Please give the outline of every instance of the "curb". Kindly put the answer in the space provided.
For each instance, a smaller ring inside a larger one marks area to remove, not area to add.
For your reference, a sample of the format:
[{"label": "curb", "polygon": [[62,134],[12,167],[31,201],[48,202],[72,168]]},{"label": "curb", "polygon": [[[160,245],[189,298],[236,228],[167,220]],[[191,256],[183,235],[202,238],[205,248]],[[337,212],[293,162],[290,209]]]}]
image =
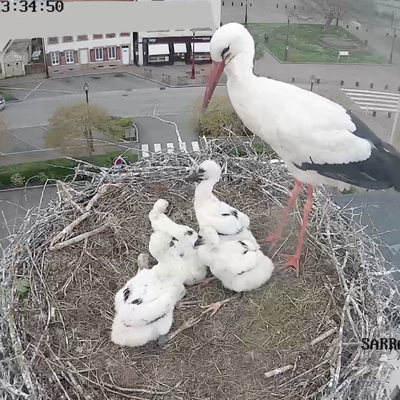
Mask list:
[{"label": "curb", "polygon": [[48,184],[46,185],[41,185],[29,186],[17,188],[1,189],[0,192],[1,193],[5,192],[18,191],[30,189],[35,189],[42,188],[42,190],[45,186],[48,187],[56,187],[56,184]]}]

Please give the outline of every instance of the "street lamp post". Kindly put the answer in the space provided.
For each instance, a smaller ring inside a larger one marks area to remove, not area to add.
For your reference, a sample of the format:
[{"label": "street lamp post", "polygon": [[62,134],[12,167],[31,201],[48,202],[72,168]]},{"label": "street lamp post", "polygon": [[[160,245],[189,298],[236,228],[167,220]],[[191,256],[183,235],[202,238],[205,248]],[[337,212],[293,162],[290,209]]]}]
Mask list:
[{"label": "street lamp post", "polygon": [[195,34],[196,30],[194,28],[192,31],[192,55],[191,53],[192,59],[191,78],[191,79],[195,79],[195,60],[194,56],[195,52]]},{"label": "street lamp post", "polygon": [[85,81],[83,86],[85,93],[86,97],[87,109],[87,114],[88,118],[87,119],[87,123],[85,135],[86,135],[88,149],[90,154],[94,151],[94,149],[92,137],[92,133],[89,116],[89,84]]},{"label": "street lamp post", "polygon": [[247,26],[248,20],[248,0],[245,0],[245,14],[244,25]]},{"label": "street lamp post", "polygon": [[313,75],[311,75],[310,80],[310,85],[311,83],[310,87],[310,91],[313,91],[313,87],[316,80],[316,77]]},{"label": "street lamp post", "polygon": [[287,31],[286,42],[284,56],[284,61],[287,61],[288,57],[289,45],[289,38],[290,20],[290,16],[288,15]]},{"label": "street lamp post", "polygon": [[396,31],[397,29],[398,28],[394,27],[393,38],[392,43],[390,56],[389,63],[392,64],[393,53],[394,49],[395,40],[396,36]]}]

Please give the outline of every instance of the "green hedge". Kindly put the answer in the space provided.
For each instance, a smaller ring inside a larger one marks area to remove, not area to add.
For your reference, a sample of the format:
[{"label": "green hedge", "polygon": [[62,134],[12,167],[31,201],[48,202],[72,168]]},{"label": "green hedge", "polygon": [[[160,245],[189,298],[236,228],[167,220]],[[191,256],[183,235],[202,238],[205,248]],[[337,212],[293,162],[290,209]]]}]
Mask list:
[{"label": "green hedge", "polygon": [[[48,179],[53,179],[64,180],[69,175],[74,175],[74,169],[78,164],[72,160],[64,159],[59,159],[57,160],[43,161],[20,164],[13,165],[0,168],[0,186],[15,186],[11,178],[17,174],[19,174],[25,178],[25,182],[30,178],[29,184],[42,184]],[[78,157],[83,161],[88,162],[97,166],[106,167],[111,167],[113,159],[121,154],[120,152],[112,152],[102,155],[97,155],[90,157]],[[127,155],[124,155],[124,160],[131,163],[137,161],[137,156],[131,154]]]}]

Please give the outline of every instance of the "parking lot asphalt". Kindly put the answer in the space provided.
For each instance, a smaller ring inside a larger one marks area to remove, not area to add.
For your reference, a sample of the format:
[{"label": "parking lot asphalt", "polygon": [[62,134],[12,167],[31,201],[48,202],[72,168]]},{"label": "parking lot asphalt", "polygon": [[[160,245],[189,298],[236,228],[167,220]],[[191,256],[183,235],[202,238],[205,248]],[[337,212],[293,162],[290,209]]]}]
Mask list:
[{"label": "parking lot asphalt", "polygon": [[140,89],[158,88],[162,86],[156,83],[131,74],[116,72],[111,73],[99,74],[92,75],[54,78],[40,82],[35,81],[13,84],[1,83],[0,88],[16,98],[22,100],[33,100],[41,98],[49,98],[63,95],[84,93],[83,85],[86,81],[89,85],[89,93],[95,93],[102,92],[119,91],[123,90],[129,93],[130,91]]}]

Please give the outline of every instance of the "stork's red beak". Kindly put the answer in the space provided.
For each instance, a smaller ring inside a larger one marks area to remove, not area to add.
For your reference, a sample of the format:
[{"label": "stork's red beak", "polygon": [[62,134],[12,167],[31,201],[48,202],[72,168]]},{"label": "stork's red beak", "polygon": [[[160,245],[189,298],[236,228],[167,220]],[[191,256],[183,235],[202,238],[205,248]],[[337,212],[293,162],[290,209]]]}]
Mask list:
[{"label": "stork's red beak", "polygon": [[201,113],[204,113],[206,110],[214,92],[220,77],[221,76],[225,66],[225,64],[224,60],[220,62],[214,62],[213,60],[212,65],[210,75],[209,75],[206,89],[201,110]]}]

